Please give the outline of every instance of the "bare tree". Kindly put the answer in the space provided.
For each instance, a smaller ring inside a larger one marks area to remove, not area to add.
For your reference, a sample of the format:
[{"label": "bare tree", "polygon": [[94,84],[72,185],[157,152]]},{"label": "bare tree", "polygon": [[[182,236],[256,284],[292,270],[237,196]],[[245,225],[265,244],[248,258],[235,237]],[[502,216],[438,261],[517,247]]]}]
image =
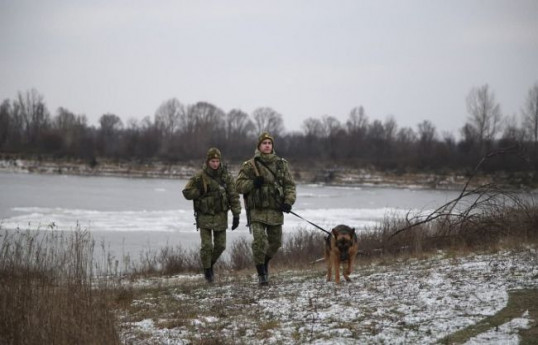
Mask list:
[{"label": "bare tree", "polygon": [[121,118],[114,114],[108,113],[102,115],[99,120],[100,126],[100,130],[105,133],[110,134],[108,133],[113,133],[122,129],[123,128],[123,124]]},{"label": "bare tree", "polygon": [[248,114],[238,109],[233,109],[227,114],[226,119],[226,125],[227,139],[232,140],[241,137],[245,138],[253,134],[254,130],[254,124],[249,118]]},{"label": "bare tree", "polygon": [[347,150],[342,149],[346,146],[344,143],[347,139],[347,134],[343,128],[339,120],[332,116],[326,115],[323,116],[321,121],[322,125],[322,138],[321,142],[322,146],[319,148],[322,153],[322,157],[326,159],[339,159],[348,154]]},{"label": "bare tree", "polygon": [[417,164],[420,169],[426,169],[433,168],[438,161],[436,154],[436,129],[432,122],[428,120],[425,120],[418,124],[418,139],[417,146],[418,146],[416,151],[417,155]]},{"label": "bare tree", "polygon": [[32,89],[24,93],[20,92],[18,93],[16,102],[14,104],[14,116],[19,118],[16,122],[20,122],[25,137],[25,141],[30,144],[35,145],[41,130],[47,127],[50,121],[50,116],[45,104],[43,97],[36,89]]},{"label": "bare tree", "polygon": [[195,116],[196,122],[196,129],[198,133],[203,134],[216,135],[217,133],[224,138],[224,133],[225,113],[219,108],[207,102],[197,102],[191,109]]},{"label": "bare tree", "polygon": [[332,116],[326,115],[322,117],[322,124],[323,136],[325,137],[329,137],[337,135],[337,134],[342,128],[340,121],[336,118]]},{"label": "bare tree", "polygon": [[398,132],[396,136],[396,141],[397,141],[399,145],[407,146],[411,146],[416,140],[417,136],[413,129],[408,127],[402,127],[402,128],[398,130]]},{"label": "bare tree", "polygon": [[150,117],[146,116],[141,121],[139,126],[139,130],[140,134],[139,136],[137,154],[142,157],[149,158],[153,157],[159,151],[161,144],[162,139],[160,130],[152,123]]},{"label": "bare tree", "polygon": [[385,129],[382,122],[379,120],[374,120],[369,126],[368,131],[368,135],[369,139],[374,141],[378,143],[382,142],[385,138]]},{"label": "bare tree", "polygon": [[304,133],[307,138],[319,138],[323,136],[323,126],[322,122],[318,119],[314,118],[307,118],[307,119],[303,121],[303,125],[302,125]]},{"label": "bare tree", "polygon": [[523,111],[523,119],[524,127],[527,131],[529,136],[534,144],[535,149],[538,149],[538,81],[529,91]]},{"label": "bare tree", "polygon": [[391,143],[395,141],[397,132],[398,130],[398,126],[393,116],[388,116],[383,125],[384,127],[385,141],[386,139],[387,143]]},{"label": "bare tree", "polygon": [[418,124],[418,134],[420,142],[425,145],[431,145],[431,143],[435,140],[436,136],[436,129],[432,122],[428,120],[424,120],[424,121]]},{"label": "bare tree", "polygon": [[120,118],[114,114],[108,113],[102,115],[99,120],[100,126],[98,138],[98,148],[103,155],[110,156],[118,157],[120,154],[120,132],[123,128],[123,124]]},{"label": "bare tree", "polygon": [[188,107],[185,116],[182,121],[181,135],[181,139],[174,144],[177,150],[190,159],[200,157],[205,153],[209,146],[220,146],[225,140],[225,113],[219,108],[207,102],[199,102],[194,105]]},{"label": "bare tree", "polygon": [[185,108],[176,98],[172,98],[162,103],[158,108],[155,113],[155,119],[154,123],[157,128],[162,131],[164,137],[168,139],[180,128],[181,120],[185,115]]},{"label": "bare tree", "polygon": [[506,118],[503,133],[501,138],[503,142],[508,143],[520,143],[524,142],[526,134],[526,128],[522,128],[518,125],[518,121],[516,115],[514,115]]},{"label": "bare tree", "polygon": [[60,136],[63,143],[63,149],[70,154],[76,154],[81,142],[83,134],[87,127],[87,119],[85,115],[76,115],[70,111],[60,106],[57,111],[57,115],[52,120],[52,127]]},{"label": "bare tree", "polygon": [[403,127],[398,130],[396,135],[394,149],[394,161],[397,166],[403,169],[412,166],[416,166],[416,159],[417,153],[415,149],[416,146],[417,136],[415,132],[412,128],[408,127]]},{"label": "bare tree", "polygon": [[283,122],[282,115],[277,112],[271,108],[267,107],[262,107],[254,110],[252,114],[253,120],[254,118],[255,128],[258,134],[264,131],[270,132],[273,136],[280,136],[284,131],[284,127]]},{"label": "bare tree", "polygon": [[364,147],[365,145],[369,125],[369,121],[364,109],[363,106],[359,106],[352,109],[350,112],[348,120],[346,122],[347,133],[348,135],[347,142],[342,150],[347,152],[346,156],[351,159],[360,157],[365,155],[367,153],[363,150],[357,151],[356,147]]},{"label": "bare tree", "polygon": [[179,130],[181,134],[186,135],[193,133],[194,133],[196,125],[195,111],[192,111],[193,106],[191,105],[187,105],[184,114],[180,117],[180,121]]},{"label": "bare tree", "polygon": [[12,133],[18,130],[13,127],[12,119],[11,118],[11,114],[12,110],[10,101],[7,99],[5,99],[0,106],[0,149],[4,147],[8,142],[10,136],[10,132]]},{"label": "bare tree", "polygon": [[350,111],[349,118],[346,123],[347,129],[349,134],[355,136],[355,135],[364,136],[366,132],[368,124],[368,119],[365,112],[363,106],[359,106],[354,108]]},{"label": "bare tree", "polygon": [[253,140],[254,124],[249,118],[248,114],[238,109],[233,109],[226,115],[226,146],[224,147],[226,150],[226,156],[232,159],[239,159],[246,156],[250,152]]},{"label": "bare tree", "polygon": [[474,129],[478,137],[479,148],[480,148],[482,155],[487,149],[487,144],[493,141],[496,135],[500,132],[501,114],[500,105],[496,103],[494,93],[489,91],[489,87],[487,84],[479,88],[473,88],[470,92],[466,99],[467,108],[469,115],[468,119],[469,123]]},{"label": "bare tree", "polygon": [[464,167],[468,167],[472,165],[480,156],[480,152],[479,135],[475,127],[468,123],[466,123],[460,130],[461,135],[462,139],[460,141],[457,146],[457,150],[460,155],[457,158],[458,164],[460,164]]},{"label": "bare tree", "polygon": [[365,151],[367,154],[367,159],[379,164],[381,160],[385,157],[385,149],[387,145],[385,138],[385,129],[382,122],[376,119],[369,125],[366,139],[367,147]]}]

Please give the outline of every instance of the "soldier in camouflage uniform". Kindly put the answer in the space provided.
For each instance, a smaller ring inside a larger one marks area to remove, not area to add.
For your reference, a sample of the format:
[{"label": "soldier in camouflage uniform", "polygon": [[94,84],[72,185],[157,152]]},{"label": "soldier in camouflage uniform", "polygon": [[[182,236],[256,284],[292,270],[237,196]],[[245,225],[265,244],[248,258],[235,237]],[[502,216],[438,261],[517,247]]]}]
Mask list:
[{"label": "soldier in camouflage uniform", "polygon": [[247,161],[242,164],[236,183],[238,192],[244,195],[245,207],[250,228],[253,235],[252,249],[255,263],[259,278],[259,285],[268,285],[268,263],[282,245],[282,226],[284,221],[283,212],[289,213],[296,199],[296,190],[295,183],[289,169],[287,161],[277,156],[273,148],[275,139],[268,133],[264,131],[259,138],[254,158]]},{"label": "soldier in camouflage uniform", "polygon": [[227,171],[226,167],[221,165],[221,152],[216,148],[210,148],[207,153],[207,158],[201,170],[189,180],[182,192],[185,198],[193,201],[197,227],[200,231],[201,241],[201,258],[204,270],[204,276],[209,283],[213,282],[214,277],[213,266],[225,249],[226,245],[226,229],[228,225],[228,210],[231,210],[233,215],[232,231],[238,227],[241,207],[233,176]]}]

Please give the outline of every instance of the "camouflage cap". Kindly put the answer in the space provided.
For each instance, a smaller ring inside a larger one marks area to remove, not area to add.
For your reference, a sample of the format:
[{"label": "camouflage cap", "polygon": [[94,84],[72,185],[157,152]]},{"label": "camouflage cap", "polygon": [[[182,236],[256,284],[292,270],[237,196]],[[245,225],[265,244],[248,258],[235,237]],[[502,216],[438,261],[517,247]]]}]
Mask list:
[{"label": "camouflage cap", "polygon": [[274,147],[274,139],[268,132],[264,132],[259,136],[258,141],[257,147],[259,148],[259,147],[262,142],[263,141],[267,139],[271,140],[271,141]]},{"label": "camouflage cap", "polygon": [[211,147],[208,151],[206,156],[207,158],[206,160],[208,161],[212,159],[221,159],[221,154],[220,150],[214,147]]}]

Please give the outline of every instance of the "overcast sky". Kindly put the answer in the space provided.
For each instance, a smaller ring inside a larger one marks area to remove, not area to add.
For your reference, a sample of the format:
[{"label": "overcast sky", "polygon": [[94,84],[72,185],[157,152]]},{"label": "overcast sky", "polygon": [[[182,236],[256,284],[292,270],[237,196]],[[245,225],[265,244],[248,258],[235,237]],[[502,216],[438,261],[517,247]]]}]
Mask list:
[{"label": "overcast sky", "polygon": [[538,80],[538,0],[364,1],[277,0],[265,1],[144,1],[0,0],[0,99],[14,99],[18,92],[34,88],[43,95],[48,108],[53,116],[60,105],[77,114],[85,114],[93,125],[105,113],[113,113],[125,120],[152,117],[160,104],[172,97],[187,105],[206,100],[227,112],[237,107],[248,113],[259,107],[270,107],[282,114],[286,130],[301,130],[304,119],[331,115],[345,123],[352,108],[362,105],[371,121],[393,116],[399,126],[415,128],[424,120],[430,120],[439,132],[448,131],[456,135],[467,120],[465,100],[471,89],[488,83],[505,116],[519,116],[529,90]]}]

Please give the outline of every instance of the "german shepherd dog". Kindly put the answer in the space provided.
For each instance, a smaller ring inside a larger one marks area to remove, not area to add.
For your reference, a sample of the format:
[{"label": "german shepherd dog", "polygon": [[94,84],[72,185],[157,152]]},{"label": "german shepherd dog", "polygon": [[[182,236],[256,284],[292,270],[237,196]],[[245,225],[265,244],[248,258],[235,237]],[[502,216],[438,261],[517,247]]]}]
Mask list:
[{"label": "german shepherd dog", "polygon": [[332,230],[330,235],[327,235],[325,247],[325,259],[327,266],[327,281],[331,281],[333,268],[335,275],[335,281],[338,285],[340,282],[340,267],[344,262],[345,266],[343,271],[343,275],[346,281],[351,281],[349,275],[351,272],[358,249],[358,242],[355,229],[345,225],[338,225]]}]

